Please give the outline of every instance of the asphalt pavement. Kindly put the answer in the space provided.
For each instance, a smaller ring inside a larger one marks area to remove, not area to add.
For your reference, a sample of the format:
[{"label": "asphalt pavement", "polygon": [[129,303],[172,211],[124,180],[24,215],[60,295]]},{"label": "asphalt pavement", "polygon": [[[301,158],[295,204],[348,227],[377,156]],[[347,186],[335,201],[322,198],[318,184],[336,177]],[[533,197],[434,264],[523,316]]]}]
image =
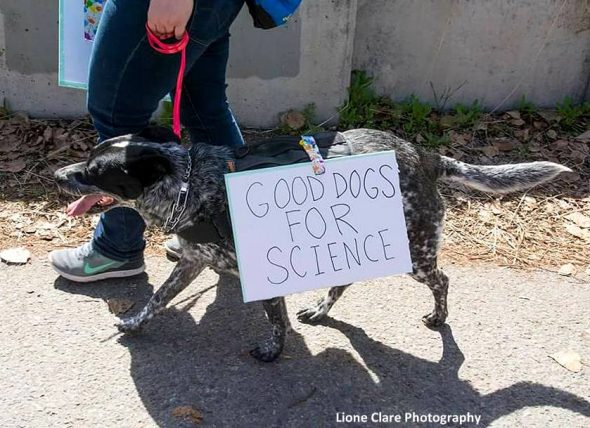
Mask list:
[{"label": "asphalt pavement", "polygon": [[[0,265],[0,427],[189,427],[194,423],[180,415],[201,413],[203,426],[256,427],[284,426],[293,427],[364,426],[362,422],[346,424],[338,420],[359,420],[365,415],[370,426],[441,426],[444,414],[447,427],[460,425],[452,416],[479,417],[479,426],[590,427],[590,283],[542,271],[526,272],[504,268],[447,266],[445,270],[451,278],[448,324],[437,331],[426,328],[419,319],[432,309],[431,291],[407,277],[385,278],[351,286],[321,326],[300,325],[293,314],[300,308],[316,301],[322,290],[288,297],[289,312],[294,326],[281,359],[267,365],[251,358],[247,351],[268,334],[268,327],[260,303],[242,304],[238,281],[206,271],[137,337],[116,335],[115,316],[108,311],[107,299],[128,299],[135,303],[129,314],[138,311],[169,273],[173,264],[158,257],[148,259],[148,273],[130,280],[77,285],[56,277],[46,262],[38,258],[25,266]],[[568,349],[580,354],[584,364],[580,373],[570,372],[548,356]],[[477,426],[474,418],[462,426]]]}]

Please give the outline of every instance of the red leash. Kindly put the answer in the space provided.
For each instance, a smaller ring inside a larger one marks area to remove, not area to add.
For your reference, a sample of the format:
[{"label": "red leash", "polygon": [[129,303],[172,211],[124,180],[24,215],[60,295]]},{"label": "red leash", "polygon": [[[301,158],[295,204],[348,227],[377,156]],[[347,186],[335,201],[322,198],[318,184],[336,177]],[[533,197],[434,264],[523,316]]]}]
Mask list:
[{"label": "red leash", "polygon": [[176,91],[173,103],[173,131],[181,140],[180,106],[181,102],[182,88],[184,75],[186,66],[186,48],[189,42],[189,37],[187,32],[184,33],[182,39],[175,43],[165,43],[156,36],[146,24],[146,28],[148,41],[151,47],[156,51],[163,54],[174,54],[181,53],[181,62],[176,84]]}]

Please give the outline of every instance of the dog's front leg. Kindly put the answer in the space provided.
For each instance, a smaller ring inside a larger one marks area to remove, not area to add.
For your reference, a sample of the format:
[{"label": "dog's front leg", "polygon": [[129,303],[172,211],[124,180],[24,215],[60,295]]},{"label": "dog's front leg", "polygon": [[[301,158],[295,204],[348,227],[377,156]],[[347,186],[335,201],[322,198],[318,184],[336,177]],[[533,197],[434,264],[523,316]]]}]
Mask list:
[{"label": "dog's front leg", "polygon": [[285,299],[282,297],[275,298],[263,301],[263,305],[268,319],[271,323],[272,329],[271,337],[263,343],[258,346],[250,352],[253,357],[261,361],[268,362],[274,361],[282,352],[284,345],[286,333],[291,329],[286,309]]},{"label": "dog's front leg", "polygon": [[137,332],[146,322],[150,320],[159,312],[179,293],[184,289],[201,273],[205,266],[204,262],[187,257],[182,257],[176,265],[169,277],[151,298],[144,308],[136,315],[130,318],[121,320],[116,326],[121,332],[126,333]]}]

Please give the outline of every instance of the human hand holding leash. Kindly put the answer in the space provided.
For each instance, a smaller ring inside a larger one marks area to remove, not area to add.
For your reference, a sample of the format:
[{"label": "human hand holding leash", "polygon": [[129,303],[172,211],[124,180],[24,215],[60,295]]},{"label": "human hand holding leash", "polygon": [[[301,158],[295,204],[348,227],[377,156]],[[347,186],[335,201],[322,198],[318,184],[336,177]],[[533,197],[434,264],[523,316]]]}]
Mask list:
[{"label": "human hand holding leash", "polygon": [[148,12],[147,26],[153,33],[157,37],[162,40],[174,37],[179,40],[183,37],[188,22],[192,14],[194,4],[194,0],[151,0]]}]

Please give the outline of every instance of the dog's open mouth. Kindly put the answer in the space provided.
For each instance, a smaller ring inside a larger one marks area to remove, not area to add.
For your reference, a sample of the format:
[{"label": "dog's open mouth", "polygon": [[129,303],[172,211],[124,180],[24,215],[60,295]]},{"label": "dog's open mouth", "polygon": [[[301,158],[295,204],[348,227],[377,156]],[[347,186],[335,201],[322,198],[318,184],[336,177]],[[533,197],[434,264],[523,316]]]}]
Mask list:
[{"label": "dog's open mouth", "polygon": [[79,216],[87,213],[91,211],[94,212],[101,212],[117,202],[113,197],[98,194],[92,194],[83,196],[77,200],[68,205],[66,209],[66,214],[70,216]]}]

